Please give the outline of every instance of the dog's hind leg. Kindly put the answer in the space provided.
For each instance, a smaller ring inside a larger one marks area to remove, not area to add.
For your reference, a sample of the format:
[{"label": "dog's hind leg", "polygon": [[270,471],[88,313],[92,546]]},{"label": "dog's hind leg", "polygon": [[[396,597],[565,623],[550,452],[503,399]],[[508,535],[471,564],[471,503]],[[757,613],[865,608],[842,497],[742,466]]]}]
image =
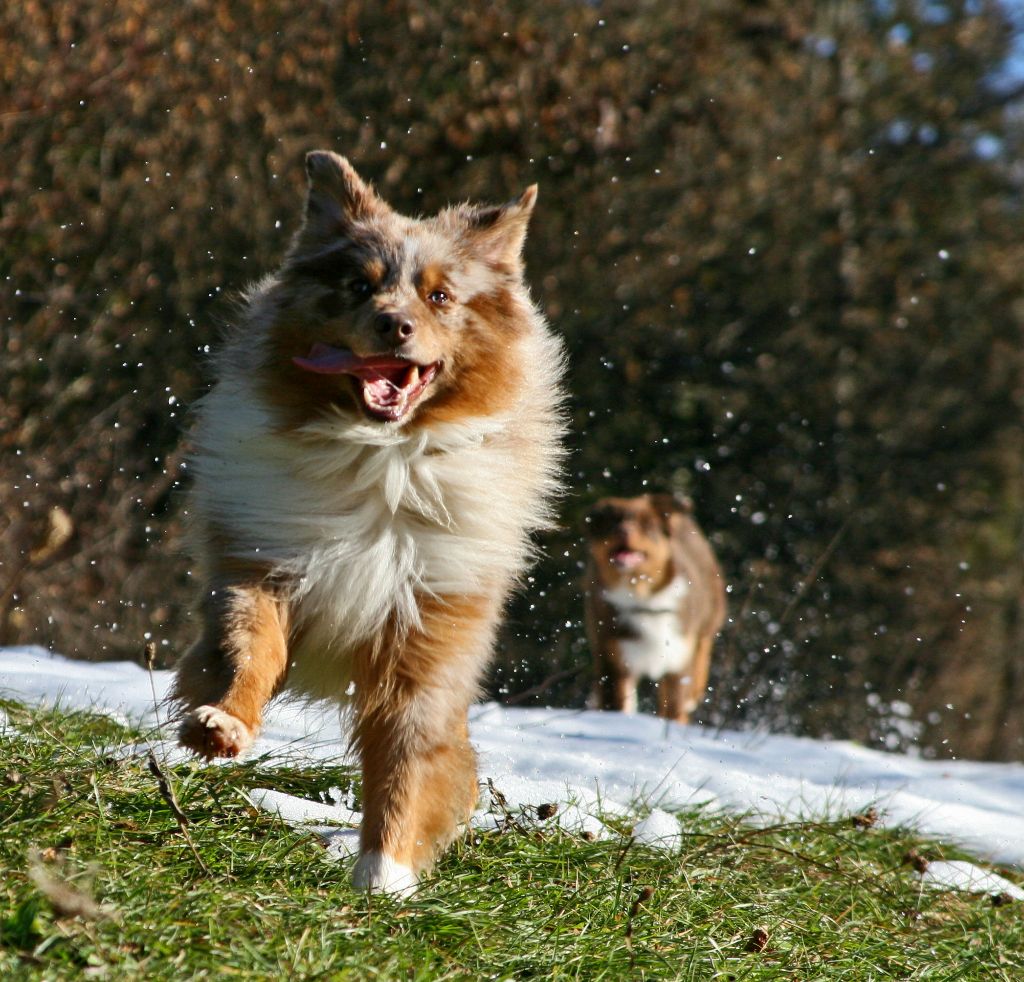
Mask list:
[{"label": "dog's hind leg", "polygon": [[231,585],[215,592],[208,606],[206,628],[201,639],[184,657],[179,665],[171,698],[186,710],[179,732],[179,741],[186,747],[205,758],[237,756],[250,746],[261,725],[263,708],[283,683],[287,668],[286,628],[282,606],[276,597],[263,586]]}]

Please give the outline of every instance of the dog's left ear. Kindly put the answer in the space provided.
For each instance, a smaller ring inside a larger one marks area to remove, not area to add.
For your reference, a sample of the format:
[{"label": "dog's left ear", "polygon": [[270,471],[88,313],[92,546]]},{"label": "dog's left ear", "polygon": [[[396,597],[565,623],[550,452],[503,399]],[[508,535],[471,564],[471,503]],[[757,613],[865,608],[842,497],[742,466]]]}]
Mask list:
[{"label": "dog's left ear", "polygon": [[491,262],[514,268],[519,268],[528,224],[536,202],[538,189],[535,183],[527,188],[520,197],[501,206],[482,206],[471,209],[466,214],[468,230],[473,239],[475,249]]},{"label": "dog's left ear", "polygon": [[693,513],[693,503],[689,497],[680,493],[655,493],[648,496],[654,508],[668,525],[673,515],[688,514]]}]

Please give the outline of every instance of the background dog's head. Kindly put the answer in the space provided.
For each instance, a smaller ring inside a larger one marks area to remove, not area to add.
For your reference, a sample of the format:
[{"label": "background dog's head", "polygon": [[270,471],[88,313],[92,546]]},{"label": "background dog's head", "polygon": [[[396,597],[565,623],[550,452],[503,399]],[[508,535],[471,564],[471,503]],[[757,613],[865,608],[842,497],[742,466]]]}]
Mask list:
[{"label": "background dog's head", "polygon": [[671,572],[672,546],[672,520],[674,515],[691,513],[692,505],[689,499],[668,494],[645,494],[630,498],[609,497],[599,500],[586,517],[586,533],[593,566],[600,580],[610,586],[645,583],[657,588],[669,579]]},{"label": "background dog's head", "polygon": [[457,205],[424,220],[402,216],[385,203],[344,158],[330,151],[314,151],[305,158],[309,182],[303,222],[270,294],[271,306],[263,366],[269,374],[268,398],[307,418],[330,406],[384,423],[405,424],[418,417],[449,418],[490,414],[511,404],[523,366],[517,357],[515,341],[536,316],[523,281],[521,252],[537,189],[531,186],[516,200],[502,206]]}]

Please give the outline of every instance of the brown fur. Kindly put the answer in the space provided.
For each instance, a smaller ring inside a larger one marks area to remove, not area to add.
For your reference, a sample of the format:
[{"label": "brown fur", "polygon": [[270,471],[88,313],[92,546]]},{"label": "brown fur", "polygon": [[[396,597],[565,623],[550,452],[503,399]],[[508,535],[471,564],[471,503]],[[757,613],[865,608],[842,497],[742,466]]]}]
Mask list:
[{"label": "brown fur", "polygon": [[[466,687],[454,698],[436,689],[436,680],[451,671],[472,673],[477,653],[489,650],[498,612],[493,599],[485,597],[422,599],[423,628],[406,634],[392,627],[357,659],[358,722],[355,737],[363,762],[364,822],[361,832],[361,850],[386,853],[417,872],[429,866],[437,852],[449,843],[460,823],[466,822],[476,803],[475,756],[469,744],[466,715],[476,687]],[[434,719],[441,703],[442,725],[427,727],[418,719]]]},{"label": "brown fur", "polygon": [[179,735],[182,743],[208,759],[219,756],[234,757],[245,750],[261,726],[263,708],[283,684],[287,669],[287,610],[267,588],[258,584],[224,586],[207,604],[205,634],[180,665],[176,683],[177,696],[191,707],[209,705],[234,718],[242,727],[227,732],[193,716],[187,717]]},{"label": "brown fur", "polygon": [[[646,494],[635,498],[609,498],[600,500],[588,516],[588,565],[585,585],[586,625],[594,663],[595,679],[591,702],[596,708],[624,711],[635,708],[639,676],[627,650],[641,640],[638,618],[667,616],[674,620],[674,632],[692,655],[680,671],[669,669],[651,673],[657,685],[658,715],[686,723],[706,689],[714,638],[725,620],[725,591],[721,571],[710,546],[691,515],[689,502],[667,495]],[[686,586],[682,596],[671,595],[670,585],[679,577]],[[671,614],[658,612],[659,603],[671,604]],[[628,566],[617,561],[624,556],[631,560]],[[637,613],[646,607],[655,613]]]}]

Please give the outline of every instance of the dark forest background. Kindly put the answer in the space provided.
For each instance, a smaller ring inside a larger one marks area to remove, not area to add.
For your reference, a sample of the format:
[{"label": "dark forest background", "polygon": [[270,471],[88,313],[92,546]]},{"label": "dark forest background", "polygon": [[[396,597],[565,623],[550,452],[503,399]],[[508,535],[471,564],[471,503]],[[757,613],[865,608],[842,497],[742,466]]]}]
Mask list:
[{"label": "dark forest background", "polygon": [[534,293],[571,350],[572,447],[562,529],[544,540],[546,556],[511,609],[492,678],[493,697],[581,706],[587,681],[579,583],[581,515],[598,496],[669,488],[690,494],[727,570],[732,617],[720,643],[704,723],[848,737],[895,749],[915,743],[927,753],[1018,760],[1024,755],[1022,369],[1024,239],[1019,92],[1004,71],[1014,31],[995,2],[632,0],[464,3],[93,0],[75,4],[22,0],[0,11],[0,645],[37,643],[80,658],[136,658],[148,638],[168,665],[191,638],[189,565],[179,549],[186,409],[203,389],[206,354],[231,312],[231,295],[279,261],[300,216],[304,151],[323,146],[346,153],[399,209],[417,214],[459,199],[505,200],[536,180],[542,190],[526,253]]}]

